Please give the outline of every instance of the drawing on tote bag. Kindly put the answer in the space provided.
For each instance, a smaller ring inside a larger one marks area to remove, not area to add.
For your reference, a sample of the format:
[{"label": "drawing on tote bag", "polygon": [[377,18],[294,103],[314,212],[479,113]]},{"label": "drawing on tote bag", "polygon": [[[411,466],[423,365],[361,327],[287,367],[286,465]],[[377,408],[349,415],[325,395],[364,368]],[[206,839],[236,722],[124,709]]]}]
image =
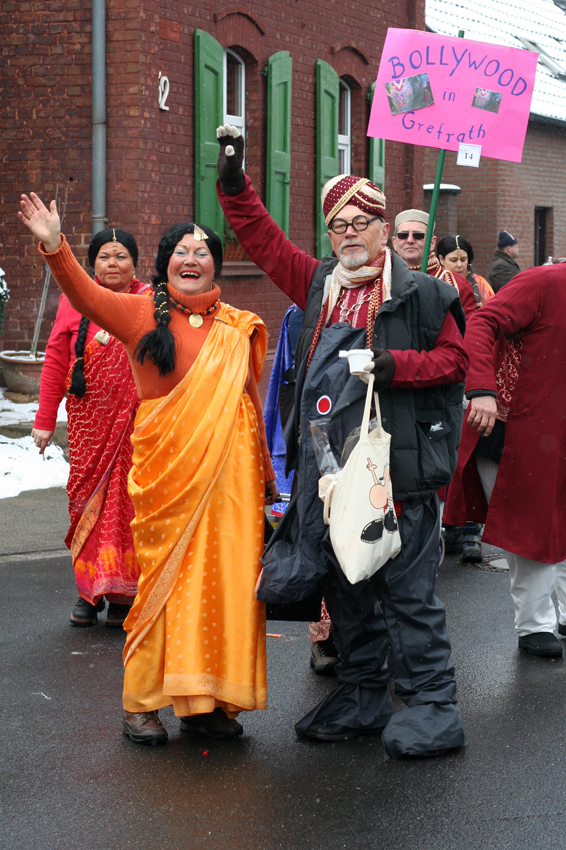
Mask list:
[{"label": "drawing on tote bag", "polygon": [[391,489],[390,468],[389,464],[385,465],[382,475],[378,478],[376,474],[377,467],[368,456],[366,469],[371,473],[374,482],[369,491],[369,502],[378,512],[378,517],[370,522],[364,527],[360,539],[364,542],[369,544],[378,542],[382,538],[384,530],[393,535],[398,529]]}]

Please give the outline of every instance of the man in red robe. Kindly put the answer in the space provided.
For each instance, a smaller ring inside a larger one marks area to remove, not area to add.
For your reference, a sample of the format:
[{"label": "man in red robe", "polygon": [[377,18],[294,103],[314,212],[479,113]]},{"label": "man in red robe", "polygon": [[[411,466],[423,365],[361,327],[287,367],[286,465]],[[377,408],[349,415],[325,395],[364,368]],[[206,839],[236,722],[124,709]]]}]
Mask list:
[{"label": "man in red robe", "polygon": [[[553,633],[557,625],[559,634],[566,636],[566,374],[566,265],[532,268],[517,275],[469,319],[465,340],[470,362],[465,394],[471,401],[463,429],[458,464],[446,503],[445,521],[458,526],[468,517],[486,523],[482,540],[504,548],[509,566],[519,648],[534,655],[555,657],[563,655],[561,643]],[[559,605],[558,625],[551,594],[555,587]]]}]

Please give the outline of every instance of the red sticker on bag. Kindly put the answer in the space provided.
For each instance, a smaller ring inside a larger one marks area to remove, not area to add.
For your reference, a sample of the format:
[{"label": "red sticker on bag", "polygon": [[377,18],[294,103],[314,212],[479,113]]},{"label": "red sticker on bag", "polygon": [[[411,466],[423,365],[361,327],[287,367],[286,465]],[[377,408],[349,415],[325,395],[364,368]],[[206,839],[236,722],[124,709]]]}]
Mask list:
[{"label": "red sticker on bag", "polygon": [[317,410],[320,415],[327,415],[331,411],[332,407],[332,401],[328,395],[324,395],[318,400],[317,405]]}]

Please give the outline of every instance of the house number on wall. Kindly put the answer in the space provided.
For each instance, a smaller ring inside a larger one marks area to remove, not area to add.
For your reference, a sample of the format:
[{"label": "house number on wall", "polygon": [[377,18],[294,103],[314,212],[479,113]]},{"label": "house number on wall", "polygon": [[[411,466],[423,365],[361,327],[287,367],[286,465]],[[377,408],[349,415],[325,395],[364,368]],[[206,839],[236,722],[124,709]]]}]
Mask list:
[{"label": "house number on wall", "polygon": [[168,97],[170,86],[168,77],[164,76],[159,71],[159,109],[165,111],[169,111],[169,107],[165,105]]}]

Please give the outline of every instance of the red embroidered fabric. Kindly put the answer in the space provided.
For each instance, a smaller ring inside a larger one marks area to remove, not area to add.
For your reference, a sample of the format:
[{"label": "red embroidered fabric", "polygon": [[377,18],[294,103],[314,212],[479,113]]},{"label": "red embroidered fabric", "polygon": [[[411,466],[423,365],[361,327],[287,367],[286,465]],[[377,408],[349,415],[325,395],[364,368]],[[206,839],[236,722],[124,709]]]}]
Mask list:
[{"label": "red embroidered fabric", "polygon": [[[130,524],[134,516],[134,510],[127,491],[128,474],[132,463],[132,446],[130,440],[139,403],[135,385],[125,348],[117,339],[112,337],[106,346],[94,340],[84,350],[84,373],[87,389],[82,399],[70,394],[67,399],[70,474],[67,490],[69,499],[70,525],[65,541],[72,554],[76,580],[80,596],[93,604],[104,594],[114,603],[130,603],[137,592],[139,569],[135,555]],[[72,365],[65,385],[68,391],[71,380]]]},{"label": "red embroidered fabric", "polygon": [[503,421],[507,420],[513,393],[519,376],[519,370],[521,361],[523,342],[523,338],[522,331],[512,336],[504,338],[504,356],[501,364],[496,374],[496,384],[498,393],[497,402],[497,418]]}]

